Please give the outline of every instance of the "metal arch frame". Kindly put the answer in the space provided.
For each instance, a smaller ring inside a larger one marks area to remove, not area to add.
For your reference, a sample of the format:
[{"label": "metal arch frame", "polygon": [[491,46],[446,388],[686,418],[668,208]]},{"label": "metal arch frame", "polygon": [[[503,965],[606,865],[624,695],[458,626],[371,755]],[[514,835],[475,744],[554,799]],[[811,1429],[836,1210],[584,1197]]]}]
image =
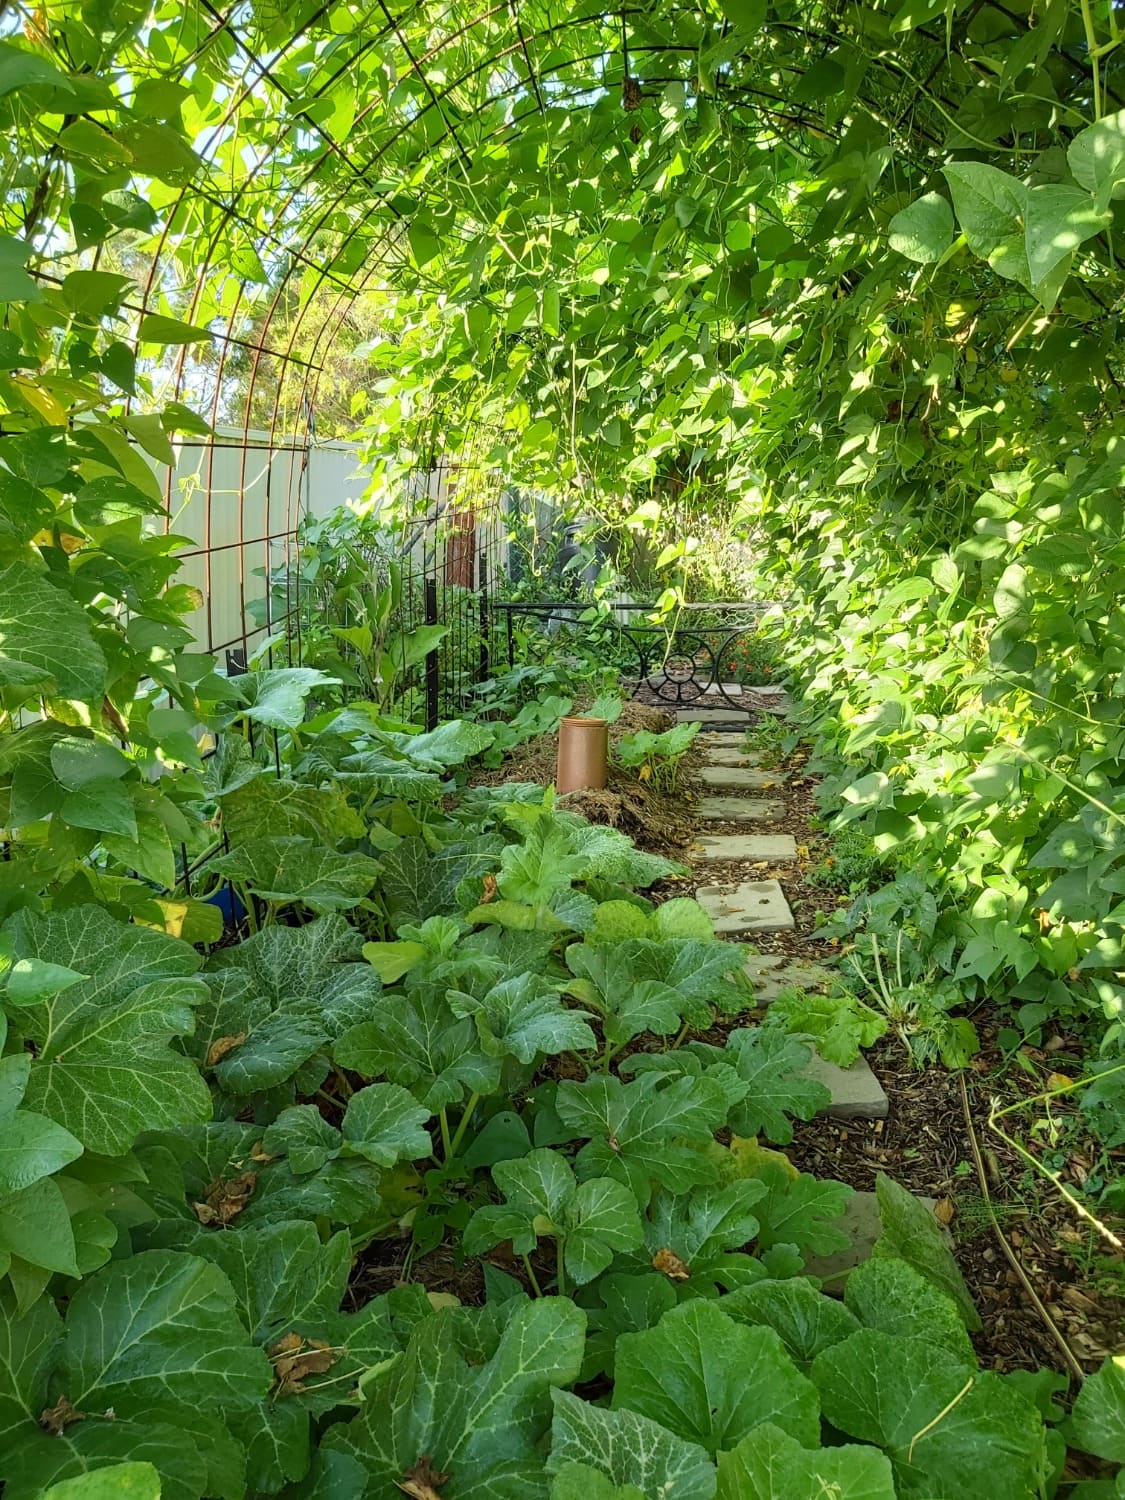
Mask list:
[{"label": "metal arch frame", "polygon": [[[557,21],[534,30],[529,39],[536,48],[579,24],[603,35],[597,51],[536,66],[515,0],[499,0],[457,26],[427,51],[415,55],[402,30],[421,11],[417,3],[403,7],[397,18],[387,0],[376,0],[364,10],[361,26],[381,13],[385,22],[318,83],[310,98],[319,98],[376,46],[394,36],[429,96],[411,119],[395,126],[361,165],[354,165],[340,142],[306,111],[282,119],[271,139],[265,131],[257,140],[257,160],[237,183],[230,202],[200,193],[219,212],[198,265],[187,318],[195,317],[226,228],[238,223],[256,252],[270,244],[292,258],[267,304],[252,306],[249,278],[240,278],[224,331],[215,336],[221,345],[211,399],[211,424],[216,424],[223,398],[225,373],[232,349],[247,348],[252,356],[241,425],[248,429],[265,357],[278,361],[281,372],[305,364],[297,392],[297,409],[304,414],[306,437],[311,440],[309,419],[323,375],[319,351],[340,327],[350,306],[388,265],[394,225],[385,225],[370,239],[371,266],[344,281],[306,254],[308,244],[351,199],[357,187],[394,218],[393,189],[370,190],[369,174],[429,112],[436,112],[445,130],[428,147],[437,156],[446,141],[465,165],[470,158],[447,108],[468,85],[476,83],[471,101],[457,107],[470,119],[524,95],[533,101],[528,109],[513,109],[487,140],[507,132],[517,134],[524,119],[547,108],[541,84],[548,78],[602,59],[608,68],[616,54],[625,73],[638,56],[668,55],[684,50],[674,43],[629,43],[628,20],[648,13],[639,5]],[[219,119],[207,132],[205,151],[217,143],[259,85],[266,83],[291,105],[294,97],[277,75],[277,62],[308,41],[312,29],[334,6],[324,2],[266,62],[253,50],[232,7],[223,15],[210,0],[200,2],[215,24],[190,55],[195,59],[224,30],[245,59],[242,68],[231,76],[231,94]],[[257,224],[242,215],[242,207],[264,175],[274,168],[295,131],[308,129],[325,147],[300,175],[295,173],[280,204],[272,204],[269,224]],[[424,73],[425,64],[447,53],[476,28],[506,13],[515,38],[491,50],[437,90]],[[152,305],[170,246],[187,232],[174,230],[175,218],[197,190],[187,183],[172,202],[159,236],[137,313],[138,327]],[[346,179],[293,223],[300,242],[288,245],[283,237],[285,213],[304,195],[333,157],[347,168]],[[285,348],[271,348],[270,338],[276,315],[287,297],[298,263],[314,276],[295,313]],[[294,350],[320,290],[328,282],[340,288],[314,335],[310,360],[299,361]],[[203,552],[206,556],[208,637],[211,642],[211,491],[215,468],[213,448],[207,459]],[[241,504],[237,546],[243,646],[247,646],[245,549],[258,541],[246,538]],[[482,78],[520,55],[527,73],[504,88],[481,89]],[[282,416],[282,398],[293,389],[279,377],[270,415],[267,446],[272,448]],[[234,330],[243,315],[260,319],[261,336],[253,342],[237,338]],[[184,391],[188,356],[186,347],[177,354],[173,388],[176,398]],[[345,232],[334,252],[336,258],[365,233],[362,220]],[[295,526],[290,486],[284,531],[288,558]],[[365,122],[383,101],[377,96],[357,112],[352,127]],[[249,449],[243,444],[238,489],[245,492]],[[594,85],[568,80],[571,91],[612,86],[604,80]],[[169,474],[165,508],[170,515],[172,478]],[[269,569],[270,525],[263,540]],[[456,8],[450,5],[442,16],[453,20]],[[271,476],[267,473],[267,518]]]}]

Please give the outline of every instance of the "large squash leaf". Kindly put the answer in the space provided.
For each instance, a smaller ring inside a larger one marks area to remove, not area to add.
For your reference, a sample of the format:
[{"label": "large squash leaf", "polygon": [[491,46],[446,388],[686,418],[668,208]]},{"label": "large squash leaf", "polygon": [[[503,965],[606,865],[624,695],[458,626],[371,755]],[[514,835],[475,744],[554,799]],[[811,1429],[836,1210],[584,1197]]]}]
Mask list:
[{"label": "large squash leaf", "polygon": [[607,1175],[627,1184],[642,1207],[647,1205],[656,1182],[677,1193],[714,1180],[718,1171],[694,1146],[710,1140],[725,1119],[728,1103],[721,1087],[709,1078],[680,1077],[667,1084],[656,1075],[647,1075],[625,1084],[612,1075],[591,1078],[581,1083],[565,1081],[558,1088],[555,1105],[563,1124],[588,1142],[579,1151],[575,1164],[581,1179]]},{"label": "large squash leaf", "polygon": [[304,720],[306,699],[315,691],[338,684],[338,680],[314,669],[301,667],[289,667],[263,670],[232,676],[228,680],[241,705],[238,712],[246,718],[275,729],[293,729]]},{"label": "large squash leaf", "polygon": [[[472,844],[454,844],[434,853],[421,837],[405,838],[396,848],[383,855],[380,893],[395,927],[407,922],[416,922],[471,906],[481,893],[484,877],[495,870],[502,842],[497,836],[475,839]],[[471,882],[477,888],[465,902],[458,900],[458,887]]]},{"label": "large squash leaf", "polygon": [[7,999],[22,1034],[37,1048],[24,1095],[28,1106],[63,1126],[89,1150],[110,1156],[123,1154],[142,1130],[207,1119],[211,1111],[210,1095],[194,1064],[171,1047],[172,1039],[192,1033],[195,1008],[208,999],[207,985],[193,976],[201,960],[190,946],[157,931],[118,922],[99,907],[85,906],[42,914],[21,911],[4,928],[15,959],[72,970],[71,978],[51,982],[47,992],[28,1004],[13,1003],[10,981]]},{"label": "large squash leaf", "polygon": [[752,1326],[769,1326],[778,1334],[793,1360],[801,1367],[808,1365],[816,1355],[857,1331],[860,1326],[858,1319],[837,1301],[819,1291],[814,1283],[802,1276],[782,1280],[763,1280],[735,1290],[723,1300],[722,1307],[728,1316]]},{"label": "large squash leaf", "polygon": [[685,1440],[653,1420],[626,1409],[610,1411],[558,1389],[553,1393],[554,1409],[548,1470],[555,1475],[570,1463],[590,1465],[617,1485],[633,1485],[648,1500],[711,1500],[716,1484],[715,1469],[704,1447]]},{"label": "large squash leaf", "polygon": [[484,1054],[473,1020],[455,1017],[438,986],[426,986],[405,995],[383,995],[377,1019],[354,1025],[340,1037],[333,1051],[338,1064],[372,1078],[385,1077],[409,1089],[420,1103],[432,1112],[461,1101],[468,1093],[489,1094],[498,1086],[501,1058]]},{"label": "large squash leaf", "polygon": [[762,1422],[772,1422],[809,1447],[820,1441],[819,1402],[815,1386],[798,1371],[773,1328],[743,1326],[728,1318],[714,1302],[697,1298],[668,1311],[654,1329],[620,1336],[617,1349],[612,1407],[626,1408],[656,1421],[687,1441],[699,1444],[712,1454],[731,1447]]},{"label": "large squash leaf", "polygon": [[479,998],[452,989],[446,998],[455,1016],[473,1017],[482,1049],[488,1056],[514,1057],[523,1064],[531,1064],[542,1058],[570,1050],[579,1052],[596,1047],[596,1039],[588,1024],[587,1013],[564,1005],[556,989],[535,974],[527,973],[504,979]]},{"label": "large squash leaf", "polygon": [[330,846],[308,837],[266,835],[252,838],[211,862],[211,869],[245,886],[261,899],[277,902],[301,902],[319,913],[343,911],[358,905],[371,891],[380,870],[379,862],[361,853],[338,853]]},{"label": "large squash leaf", "polygon": [[922,1337],[940,1345],[965,1362],[972,1363],[976,1356],[957,1305],[913,1267],[894,1257],[880,1255],[858,1265],[848,1275],[844,1292],[845,1304],[863,1326],[891,1334]]},{"label": "large squash leaf", "polygon": [[446,1310],[420,1324],[403,1353],[373,1370],[362,1385],[363,1410],[351,1423],[330,1428],[322,1448],[351,1455],[368,1474],[368,1500],[397,1500],[404,1482],[436,1471],[447,1475],[450,1497],[541,1492],[543,1485],[542,1441],[550,1425],[550,1389],[571,1383],[579,1373],[585,1327],[584,1313],[568,1300],[548,1297],[531,1302],[521,1295],[497,1308],[469,1314]]},{"label": "large squash leaf", "polygon": [[792,1140],[791,1116],[807,1120],[831,1101],[828,1088],[802,1074],[812,1054],[809,1048],[795,1039],[771,1028],[744,1028],[731,1033],[724,1048],[698,1042],[673,1052],[641,1054],[627,1061],[632,1071],[669,1076],[681,1075],[708,1079],[721,1086],[728,1100],[727,1120],[735,1134],[748,1139],[762,1134],[784,1145]]},{"label": "large squash leaf", "polygon": [[185,1224],[193,1231],[201,1223],[217,1231],[290,1219],[321,1219],[331,1224],[351,1224],[379,1211],[380,1170],[362,1155],[344,1152],[339,1131],[322,1119],[315,1134],[308,1128],[317,1112],[308,1106],[284,1111],[264,1135],[262,1127],[229,1121],[156,1134],[138,1144],[137,1153],[149,1181],[136,1191],[162,1221],[149,1234],[155,1244],[183,1244]]},{"label": "large squash leaf", "polygon": [[[72,1297],[63,1329],[55,1313],[41,1303],[22,1318],[8,1321],[0,1388],[11,1393],[0,1407],[7,1410],[9,1429],[5,1444],[6,1493],[31,1499],[50,1483],[130,1458],[152,1462],[161,1476],[164,1494],[176,1500],[196,1500],[203,1494],[235,1499],[242,1490],[242,1453],[225,1428],[231,1416],[254,1407],[267,1393],[273,1376],[268,1358],[254,1347],[239,1317],[234,1290],[222,1271],[195,1256],[171,1251],[151,1251],[109,1265],[83,1283]],[[48,1407],[58,1410],[66,1428],[61,1437],[48,1437],[39,1425],[39,1415]],[[84,1419],[71,1419],[71,1408]]]},{"label": "large squash leaf", "polygon": [[742,1252],[758,1236],[760,1225],[755,1206],[767,1194],[763,1183],[748,1179],[720,1186],[700,1186],[685,1194],[661,1189],[654,1196],[644,1220],[645,1247],[650,1265],[672,1264],[686,1291],[705,1294],[709,1286],[733,1287],[768,1275],[761,1264]]},{"label": "large squash leaf", "polygon": [[1102,1458],[1125,1464],[1125,1354],[1109,1356],[1101,1367],[1086,1379],[1075,1402],[1072,1417],[1072,1426],[1075,1439],[1082,1448]]},{"label": "large squash leaf", "polygon": [[875,1180],[882,1232],[874,1247],[874,1255],[893,1257],[910,1265],[956,1305],[967,1328],[972,1332],[981,1329],[981,1320],[945,1237],[931,1212],[912,1194],[885,1174],[880,1172]]},{"label": "large squash leaf", "polygon": [[566,1159],[556,1151],[540,1147],[521,1158],[497,1162],[492,1169],[493,1179],[507,1201],[501,1205],[486,1205],[476,1210],[464,1231],[464,1250],[474,1255],[510,1239],[516,1254],[528,1255],[534,1250],[540,1237],[550,1237],[562,1242],[566,1271],[577,1285],[590,1281],[610,1265],[616,1253],[637,1249],[642,1244],[642,1229],[635,1198],[625,1185],[607,1178],[590,1179],[579,1184]]},{"label": "large squash leaf", "polygon": [[718,1455],[718,1500],[827,1500],[895,1500],[895,1489],[889,1460],[875,1449],[854,1445],[809,1450],[773,1423],[765,1423],[749,1434],[729,1452]]},{"label": "large squash leaf", "polygon": [[811,1371],[822,1398],[826,1418],[842,1432],[885,1449],[891,1458],[899,1492],[963,1500],[1023,1500],[1039,1491],[1048,1471],[1044,1427],[1036,1406],[992,1372],[982,1372],[924,1338],[902,1338],[866,1328],[819,1354]]},{"label": "large squash leaf", "polygon": [[486,725],[464,720],[453,720],[442,724],[433,730],[417,736],[396,736],[394,741],[407,757],[420,767],[441,771],[458,765],[489,748],[495,739],[494,730]]},{"label": "large squash leaf", "polygon": [[233,788],[222,802],[223,826],[234,844],[249,840],[266,828],[271,835],[310,837],[334,845],[343,839],[361,839],[366,831],[364,821],[347,803],[344,793],[336,786],[319,786],[262,774]]},{"label": "large squash leaf", "polygon": [[398,1352],[404,1344],[393,1324],[387,1296],[374,1299],[357,1313],[341,1313],[353,1258],[348,1233],[338,1233],[325,1243],[313,1223],[285,1222],[222,1235],[199,1230],[187,1246],[222,1269],[234,1289],[240,1316],[255,1344],[269,1352],[274,1366],[274,1383],[264,1400],[234,1419],[233,1428],[246,1446],[249,1491],[269,1494],[306,1475],[311,1457],[310,1436],[313,1418],[353,1399],[361,1373]]},{"label": "large squash leaf", "polygon": [[363,938],[341,917],[333,914],[299,927],[269,926],[235,947],[219,950],[207,964],[212,999],[200,1008],[197,1031],[190,1045],[194,1055],[213,1066],[215,1082],[225,1093],[242,1096],[278,1086],[319,1056],[322,1073],[328,1066],[327,1048],[343,1031],[374,1014],[382,986],[371,966],[360,961]]}]

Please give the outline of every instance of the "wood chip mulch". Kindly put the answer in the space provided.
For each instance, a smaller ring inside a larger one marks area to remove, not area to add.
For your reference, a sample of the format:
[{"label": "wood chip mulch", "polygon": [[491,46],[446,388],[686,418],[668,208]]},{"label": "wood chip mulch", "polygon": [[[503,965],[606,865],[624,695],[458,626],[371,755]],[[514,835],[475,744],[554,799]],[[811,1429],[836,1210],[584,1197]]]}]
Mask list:
[{"label": "wood chip mulch", "polygon": [[[985,1366],[1001,1371],[1047,1367],[1068,1373],[1067,1357],[1001,1248],[977,1174],[957,1076],[939,1065],[917,1068],[900,1039],[890,1034],[864,1055],[891,1101],[887,1121],[795,1121],[795,1140],[786,1152],[801,1169],[871,1192],[877,1172],[884,1171],[915,1193],[936,1199],[954,1240],[955,1254],[981,1314],[985,1329],[974,1340]],[[1075,1362],[1088,1371],[1125,1345],[1125,1260],[989,1126],[990,1107],[1035,1098],[1054,1068],[1080,1077],[1081,1048],[1068,1055],[1065,1039],[1054,1037],[1051,1053],[1022,1048],[1022,1067],[1005,1058],[995,1040],[1004,1017],[982,1010],[974,1014],[983,1048],[966,1075],[970,1119],[982,1154],[992,1206],[999,1228]],[[694,885],[774,878],[780,882],[795,919],[794,931],[755,936],[752,946],[763,954],[776,953],[833,967],[839,956],[838,946],[812,936],[819,921],[850,901],[848,895],[807,884],[806,875],[820,863],[829,841],[816,827],[816,779],[807,775],[808,750],[800,748],[777,769],[779,787],[760,794],[785,800],[785,820],[761,826],[761,831],[791,833],[800,851],[797,863],[710,863],[694,872]],[[1054,1144],[1072,1142],[1063,1178],[1076,1194],[1091,1166],[1091,1150],[1083,1148],[1073,1105],[1053,1103]],[[1036,1136],[1033,1128],[1044,1111],[1032,1109],[1007,1119],[1007,1131],[1038,1159],[1048,1154],[1053,1141]],[[746,825],[700,824],[700,833],[746,832]],[[1108,1225],[1125,1239],[1125,1222]]]}]

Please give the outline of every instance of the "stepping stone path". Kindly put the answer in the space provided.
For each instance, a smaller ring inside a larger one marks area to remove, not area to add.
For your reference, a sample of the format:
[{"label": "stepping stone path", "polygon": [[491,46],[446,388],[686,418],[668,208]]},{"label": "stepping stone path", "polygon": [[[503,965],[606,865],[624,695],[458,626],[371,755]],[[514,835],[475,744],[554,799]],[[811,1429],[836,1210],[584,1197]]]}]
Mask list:
[{"label": "stepping stone path", "polygon": [[[696,808],[698,816],[709,821],[736,822],[775,822],[784,819],[786,809],[782,802],[775,800],[754,800],[731,796],[708,796],[700,799]],[[769,855],[733,852],[723,856],[711,856],[731,858],[769,858]],[[734,839],[729,843],[747,842]],[[794,858],[795,854],[780,857]]]},{"label": "stepping stone path", "polygon": [[743,971],[754,985],[756,1002],[759,1007],[767,1007],[783,990],[794,987],[806,992],[822,992],[827,990],[832,978],[828,970],[813,963],[779,954],[757,954],[747,959]]},{"label": "stepping stone path", "polygon": [[[852,1243],[848,1249],[821,1256],[806,1257],[805,1274],[820,1278],[824,1284],[823,1291],[835,1294],[842,1293],[844,1282],[849,1272],[862,1262],[870,1259],[875,1244],[883,1232],[876,1194],[872,1192],[855,1192],[838,1222],[840,1229],[851,1236]],[[918,1201],[932,1213],[936,1205],[933,1198],[916,1195]]]},{"label": "stepping stone path", "polygon": [[861,1057],[848,1068],[842,1068],[822,1058],[814,1052],[813,1057],[802,1071],[802,1076],[824,1084],[831,1091],[832,1099],[824,1111],[828,1116],[839,1119],[886,1119],[890,1105],[886,1093],[865,1060]]},{"label": "stepping stone path", "polygon": [[727,747],[723,742],[730,740],[728,735],[710,735],[705,737],[697,737],[696,743],[704,746],[704,757],[709,766],[734,768],[755,766],[759,764],[759,757],[754,754]]},{"label": "stepping stone path", "polygon": [[[699,776],[703,785],[724,790],[728,795],[702,797],[696,810],[701,818],[747,823],[777,821],[785,816],[784,802],[739,796],[737,792],[761,790],[775,780],[756,769],[758,757],[741,749],[741,727],[736,724],[727,733],[707,732],[696,737],[707,764]],[[699,886],[695,896],[711,917],[718,935],[730,936],[794,930],[794,919],[777,880]],[[814,1053],[802,1074],[827,1086],[832,1100],[823,1113],[836,1119],[885,1119],[890,1101],[863,1057],[845,1070]],[[847,1250],[806,1260],[806,1274],[820,1278],[826,1291],[840,1296],[850,1270],[870,1257],[882,1230],[876,1195],[872,1191],[854,1193],[839,1223],[852,1240]],[[780,954],[761,954],[748,957],[743,970],[753,983],[757,1005],[764,1008],[786,988],[796,987],[805,992],[824,992],[832,982],[831,972],[817,964]],[[702,837],[691,850],[696,863],[705,864],[729,860],[780,863],[796,859],[796,842],[790,834],[751,834]],[[785,717],[790,702],[782,689],[749,690],[755,707]],[[704,711],[679,717],[714,724],[727,719],[727,713]],[[936,1200],[918,1196],[918,1201],[933,1213]]]},{"label": "stepping stone path", "polygon": [[778,778],[776,774],[738,765],[730,766],[719,765],[703,767],[699,773],[699,781],[707,787],[733,791],[746,790],[760,790],[778,786]]},{"label": "stepping stone path", "polygon": [[[731,835],[702,836],[692,847],[692,854],[698,863],[723,863],[732,861],[769,862],[794,862],[797,856],[796,842],[789,834]],[[771,804],[760,804],[763,809],[769,808]],[[738,821],[736,816],[726,821]],[[768,817],[764,812],[759,817]]]},{"label": "stepping stone path", "polygon": [[703,690],[706,696],[723,696],[731,698],[737,698],[741,696],[743,691],[742,686],[736,683],[711,683]]},{"label": "stepping stone path", "polygon": [[711,918],[718,935],[792,931],[794,926],[794,919],[779,883],[772,880],[699,886],[696,891],[696,899]]},{"label": "stepping stone path", "polygon": [[[709,734],[705,738],[706,766],[699,772],[699,782],[724,794],[701,797],[697,810],[701,819],[750,824],[781,821],[787,812],[783,801],[738,795],[778,785],[779,777],[752,767],[753,757],[730,743],[730,735]],[[779,881],[773,879],[698,886],[695,896],[711,918],[717,934],[731,936],[794,930],[794,919]],[[884,1119],[888,1112],[887,1095],[862,1057],[848,1069],[839,1067],[814,1054],[803,1074],[827,1086],[832,1098],[824,1113],[838,1119]],[[697,865],[731,862],[791,863],[797,859],[797,843],[791,834],[748,833],[700,838],[690,851]],[[759,1004],[766,1005],[788,986],[823,991],[831,977],[818,966],[769,955],[749,959],[745,971],[753,979]],[[778,704],[786,701],[782,690],[755,690],[758,698]],[[703,722],[709,711],[703,709],[693,716]]]},{"label": "stepping stone path", "polygon": [[699,723],[707,725],[726,725],[736,731],[745,729],[749,723],[750,710],[733,704],[727,708],[679,709],[675,711],[678,722]]}]

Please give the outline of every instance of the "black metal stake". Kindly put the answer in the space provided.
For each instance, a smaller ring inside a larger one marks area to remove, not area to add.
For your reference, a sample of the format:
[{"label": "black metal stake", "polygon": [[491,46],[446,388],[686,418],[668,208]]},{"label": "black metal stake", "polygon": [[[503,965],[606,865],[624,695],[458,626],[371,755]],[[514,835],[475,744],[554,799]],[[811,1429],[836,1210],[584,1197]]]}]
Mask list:
[{"label": "black metal stake", "polygon": [[[434,647],[427,654],[425,660],[425,714],[427,731],[437,728],[439,713],[439,651]],[[430,625],[438,624],[438,601],[436,577],[427,577],[424,581],[425,624]]]},{"label": "black metal stake", "polygon": [[491,666],[491,621],[488,589],[489,585],[488,552],[482,549],[479,554],[478,565],[480,646],[479,651],[479,681],[484,682],[489,678]]}]

